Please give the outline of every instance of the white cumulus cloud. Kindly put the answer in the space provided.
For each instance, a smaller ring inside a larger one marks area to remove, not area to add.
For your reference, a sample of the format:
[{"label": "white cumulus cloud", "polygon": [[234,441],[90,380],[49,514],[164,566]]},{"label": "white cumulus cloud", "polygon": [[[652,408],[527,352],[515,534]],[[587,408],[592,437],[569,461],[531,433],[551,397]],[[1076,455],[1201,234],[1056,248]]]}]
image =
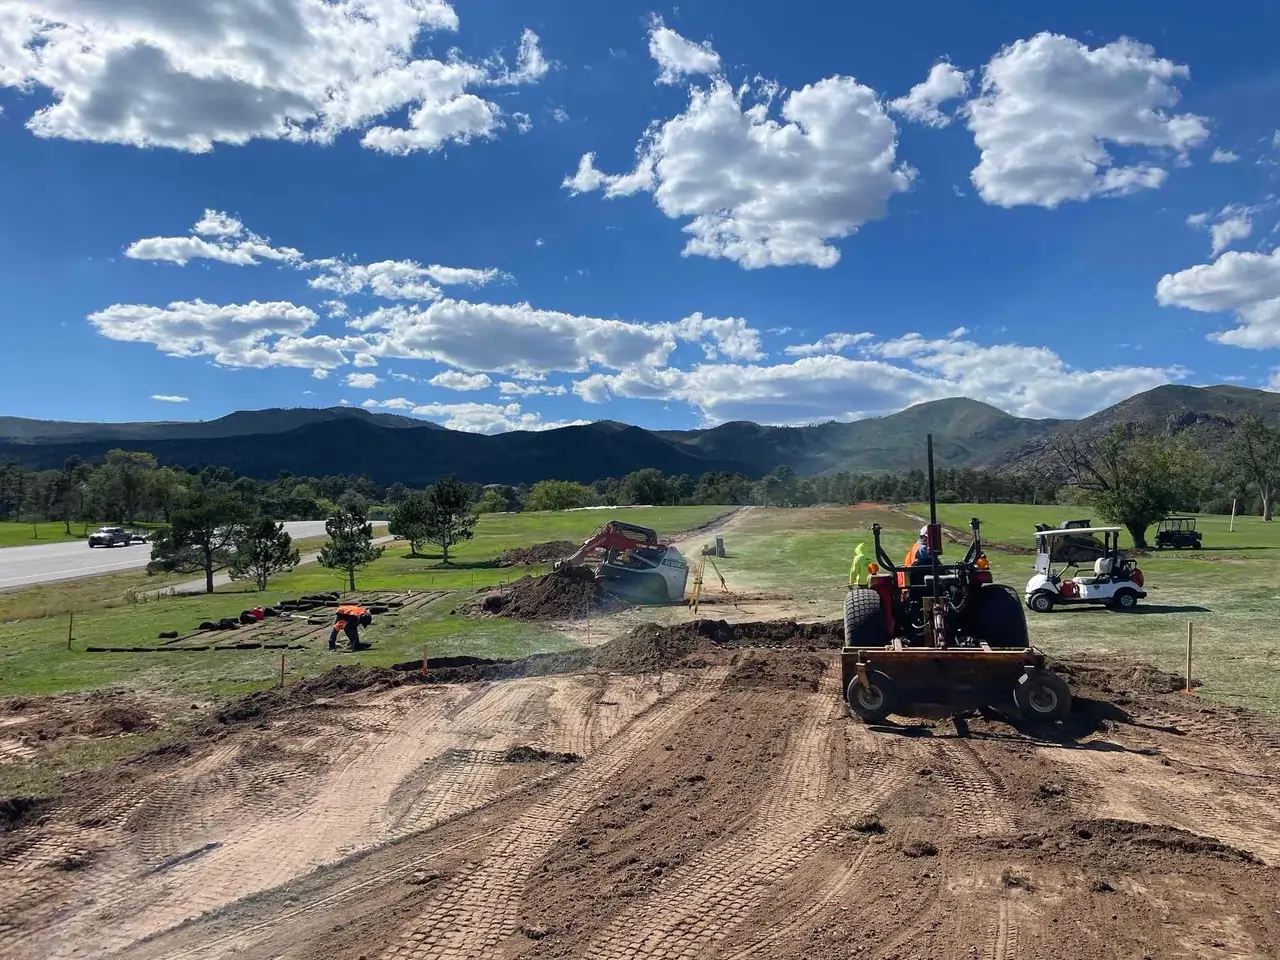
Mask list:
[{"label": "white cumulus cloud", "polygon": [[825,354],[838,354],[850,348],[873,338],[874,334],[866,332],[856,333],[834,333],[825,335],[817,341],[811,343],[791,345],[784,348],[784,352],[793,356],[811,356]]},{"label": "white cumulus cloud", "polygon": [[655,16],[651,19],[648,37],[649,54],[659,67],[659,75],[655,83],[671,85],[681,82],[686,76],[702,74],[718,74],[721,70],[721,59],[708,41],[696,43],[687,39],[665,25],[661,17]]},{"label": "white cumulus cloud", "polygon": [[[40,90],[51,102],[30,116],[26,127],[38,136],[208,152],[215,144],[242,145],[258,138],[328,143],[344,131],[364,131],[363,145],[397,155],[492,136],[501,126],[501,108],[470,90],[490,85],[532,82],[547,72],[535,33],[524,31],[516,70],[496,73],[453,52],[443,61],[418,54],[428,36],[458,31],[458,16],[444,0],[8,0],[0,10],[0,85]],[[407,127],[371,124],[407,107]]]},{"label": "white cumulus cloud", "polygon": [[124,249],[125,256],[132,259],[171,262],[182,266],[194,259],[207,259],[240,266],[256,265],[265,260],[297,265],[302,261],[302,252],[290,247],[272,247],[268,239],[247,230],[239,219],[220,211],[206,209],[201,219],[192,227],[191,235],[183,237],[154,237],[137,240]]},{"label": "white cumulus cloud", "polygon": [[353,373],[348,374],[344,381],[346,386],[358,389],[372,389],[382,382],[380,378],[376,375],[371,373]]},{"label": "white cumulus cloud", "polygon": [[382,261],[370,264],[350,264],[334,259],[310,261],[308,266],[320,268],[323,272],[309,281],[310,287],[345,295],[367,292],[384,299],[433,300],[443,295],[439,285],[483,286],[501,275],[497,269],[456,268],[437,265],[424,266],[412,260]]},{"label": "white cumulus cloud", "polygon": [[[1182,156],[1208,139],[1209,131],[1204,117],[1170,112],[1179,100],[1178,82],[1189,77],[1188,67],[1157,57],[1152,47],[1126,38],[1092,49],[1075,39],[1047,32],[1007,45],[984,67],[980,95],[966,105],[967,122],[982,156],[970,177],[985,202],[1004,207],[1036,205],[1052,209],[1067,201],[1082,201],[1097,196],[1118,196],[1161,186],[1168,173],[1157,161],[1162,156]],[[1108,152],[1111,143],[1130,154],[1144,147],[1154,156],[1123,165]]]},{"label": "white cumulus cloud", "polygon": [[382,401],[366,401],[364,405],[369,408],[382,408],[399,410],[442,423],[447,429],[484,434],[496,434],[519,430],[526,431],[539,431],[586,423],[590,421],[546,421],[539,413],[523,410],[519,403],[494,404],[484,403],[438,403],[416,404],[403,397]]},{"label": "white cumulus cloud", "polygon": [[574,383],[574,393],[588,402],[601,403],[614,396],[689,403],[708,424],[740,419],[779,424],[801,424],[835,419],[850,420],[892,413],[914,403],[954,396],[969,396],[1018,415],[1037,417],[1086,415],[1138,392],[1184,376],[1182,368],[1118,366],[1090,370],[1073,368],[1049,349],[1014,345],[984,346],[958,338],[930,339],[912,333],[894,340],[864,344],[865,358],[853,359],[831,354],[805,357],[779,364],[703,364],[688,370],[669,368],[633,368],[614,374],[594,373]]},{"label": "white cumulus cloud", "polygon": [[964,97],[968,93],[973,71],[962,71],[944,60],[934,65],[925,81],[912,87],[908,94],[891,101],[888,105],[890,110],[901,113],[909,119],[936,128],[945,127],[951,123],[952,117],[938,109],[943,103]]},{"label": "white cumulus cloud", "polygon": [[1200,264],[1179,272],[1163,276],[1157,284],[1156,294],[1158,303],[1165,306],[1178,306],[1204,313],[1234,313],[1238,323],[1234,328],[1210,334],[1210,339],[1223,344],[1252,349],[1272,349],[1280,346],[1280,247],[1268,253],[1227,251],[1211,263]]},{"label": "white cumulus cloud", "polygon": [[896,161],[897,129],[874,91],[849,77],[833,76],[787,94],[780,108],[780,121],[770,116],[776,85],[734,89],[723,79],[714,80],[709,89],[693,88],[686,112],[653,127],[639,145],[634,170],[620,175],[605,174],[596,167],[594,154],[583,155],[576,172],[565,179],[562,186],[576,194],[600,190],[609,198],[651,191],[660,210],[671,219],[691,218],[683,231],[690,235],[683,254],[734,260],[744,268],[791,265],[834,266],[841,254],[830,241],[850,236],[869,221],[883,217],[890,197],[909,188],[914,171]]},{"label": "white cumulus cloud", "polygon": [[1241,158],[1240,155],[1232,151],[1221,148],[1215,148],[1210,157],[1210,163],[1225,164],[1238,162]]},{"label": "white cumulus cloud", "polygon": [[154,394],[150,396],[150,400],[168,403],[185,403],[190,401],[188,397],[177,395]]},{"label": "white cumulus cloud", "polygon": [[493,385],[490,377],[482,373],[470,374],[454,370],[448,370],[440,373],[425,381],[431,385],[457,391],[475,391],[485,389]]}]

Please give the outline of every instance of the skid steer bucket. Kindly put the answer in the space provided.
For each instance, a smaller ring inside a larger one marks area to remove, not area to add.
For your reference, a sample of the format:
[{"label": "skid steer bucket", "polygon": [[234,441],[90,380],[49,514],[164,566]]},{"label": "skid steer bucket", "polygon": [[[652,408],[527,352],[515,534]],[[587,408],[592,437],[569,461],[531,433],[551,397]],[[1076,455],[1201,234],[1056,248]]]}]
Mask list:
[{"label": "skid steer bucket", "polygon": [[927,453],[930,520],[904,566],[899,569],[882,549],[879,525],[873,525],[877,570],[868,588],[851,585],[845,611],[845,645],[842,650],[843,694],[852,712],[871,723],[892,714],[933,716],[989,707],[1003,712],[1012,708],[1029,721],[1048,722],[1065,719],[1072,706],[1068,684],[1046,667],[1044,655],[1030,646],[1020,601],[994,581],[981,542],[979,520],[972,519],[973,543],[958,563],[943,564],[941,528],[937,520],[932,439],[929,435]]}]

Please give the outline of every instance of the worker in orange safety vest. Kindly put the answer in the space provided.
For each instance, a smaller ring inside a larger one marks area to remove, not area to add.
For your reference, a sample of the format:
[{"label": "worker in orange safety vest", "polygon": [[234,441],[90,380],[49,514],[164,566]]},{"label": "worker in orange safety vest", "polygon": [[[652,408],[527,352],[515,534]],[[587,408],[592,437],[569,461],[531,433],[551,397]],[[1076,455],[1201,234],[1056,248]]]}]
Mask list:
[{"label": "worker in orange safety vest", "polygon": [[907,569],[917,565],[925,565],[931,562],[928,539],[929,529],[927,525],[920,529],[919,537],[906,554],[903,565],[898,574],[898,587],[907,588],[909,581],[909,575]]},{"label": "worker in orange safety vest", "polygon": [[358,632],[360,626],[369,627],[373,621],[372,616],[367,609],[355,604],[345,604],[338,607],[335,614],[335,621],[329,637],[329,650],[336,650],[337,638],[340,633],[345,633],[348,640],[349,649],[353,651],[369,646],[360,642]]}]

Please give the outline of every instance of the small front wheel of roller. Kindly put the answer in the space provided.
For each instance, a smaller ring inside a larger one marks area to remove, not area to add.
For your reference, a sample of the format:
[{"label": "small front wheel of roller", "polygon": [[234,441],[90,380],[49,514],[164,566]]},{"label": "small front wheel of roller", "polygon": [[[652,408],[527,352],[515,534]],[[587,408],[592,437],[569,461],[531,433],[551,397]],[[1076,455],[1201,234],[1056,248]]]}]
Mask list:
[{"label": "small front wheel of roller", "polygon": [[1014,701],[1024,719],[1031,722],[1046,723],[1063,720],[1070,713],[1072,700],[1069,688],[1061,678],[1046,669],[1020,676],[1013,692]]},{"label": "small front wheel of roller", "polygon": [[877,722],[885,719],[895,708],[897,701],[897,690],[892,680],[880,671],[867,671],[868,685],[864,686],[857,676],[850,681],[847,691],[847,701],[851,709],[865,722]]}]

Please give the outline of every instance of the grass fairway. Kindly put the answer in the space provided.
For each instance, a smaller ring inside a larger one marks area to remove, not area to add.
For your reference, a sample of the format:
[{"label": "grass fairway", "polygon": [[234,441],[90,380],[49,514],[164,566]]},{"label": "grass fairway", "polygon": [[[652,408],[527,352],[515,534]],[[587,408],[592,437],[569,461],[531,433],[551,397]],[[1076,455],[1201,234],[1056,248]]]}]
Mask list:
[{"label": "grass fairway", "polygon": [[[218,692],[241,691],[269,683],[278,676],[279,654],[272,651],[215,651],[174,654],[84,654],[83,647],[152,645],[161,630],[188,629],[203,620],[237,615],[244,607],[297,596],[301,593],[346,588],[337,572],[311,563],[275,580],[264,595],[243,584],[231,584],[210,595],[164,597],[146,603],[128,604],[106,595],[130,585],[162,586],[141,572],[0,593],[0,610],[18,611],[21,604],[48,612],[61,599],[78,598],[80,605],[57,609],[58,614],[0,624],[0,696],[85,690],[120,684],[141,688]],[[600,524],[615,517],[652,527],[667,536],[704,524],[731,509],[723,507],[674,507],[482,516],[474,539],[451,553],[452,566],[443,567],[438,556],[410,557],[405,542],[390,543],[382,558],[358,573],[359,589],[466,590],[505,581],[547,568],[498,568],[491,563],[502,550],[555,539],[583,540]],[[319,672],[338,662],[387,664],[419,656],[424,641],[436,655],[463,654],[509,657],[565,648],[573,643],[553,630],[503,619],[473,621],[448,615],[455,602],[447,596],[418,614],[380,620],[370,634],[374,647],[358,654],[331,654],[321,649],[288,652],[287,665],[294,675]],[[74,650],[67,651],[67,609],[74,609]]]},{"label": "grass fairway", "polygon": [[[1026,613],[1033,643],[1052,654],[1089,653],[1117,654],[1144,660],[1175,673],[1184,671],[1187,623],[1195,623],[1195,676],[1205,697],[1280,715],[1280,523],[1266,524],[1254,517],[1237,518],[1235,534],[1227,533],[1229,517],[1199,517],[1206,542],[1202,551],[1162,551],[1138,558],[1150,596],[1135,611],[1126,614],[1091,606],[1060,608],[1048,614]],[[770,589],[812,602],[813,616],[838,616],[854,547],[863,538],[871,546],[870,524],[878,521],[885,527],[884,542],[892,559],[899,561],[918,532],[918,522],[907,515],[925,512],[918,504],[905,510],[844,508],[758,509],[747,514],[727,539],[730,558],[719,563],[732,589]],[[984,539],[1031,547],[1035,521],[1058,523],[1069,514],[1058,507],[972,504],[939,507],[939,520],[963,529],[975,514],[982,520]],[[1034,557],[988,550],[996,578],[1021,592],[1032,572]],[[947,559],[957,559],[962,548],[948,544]]]}]

